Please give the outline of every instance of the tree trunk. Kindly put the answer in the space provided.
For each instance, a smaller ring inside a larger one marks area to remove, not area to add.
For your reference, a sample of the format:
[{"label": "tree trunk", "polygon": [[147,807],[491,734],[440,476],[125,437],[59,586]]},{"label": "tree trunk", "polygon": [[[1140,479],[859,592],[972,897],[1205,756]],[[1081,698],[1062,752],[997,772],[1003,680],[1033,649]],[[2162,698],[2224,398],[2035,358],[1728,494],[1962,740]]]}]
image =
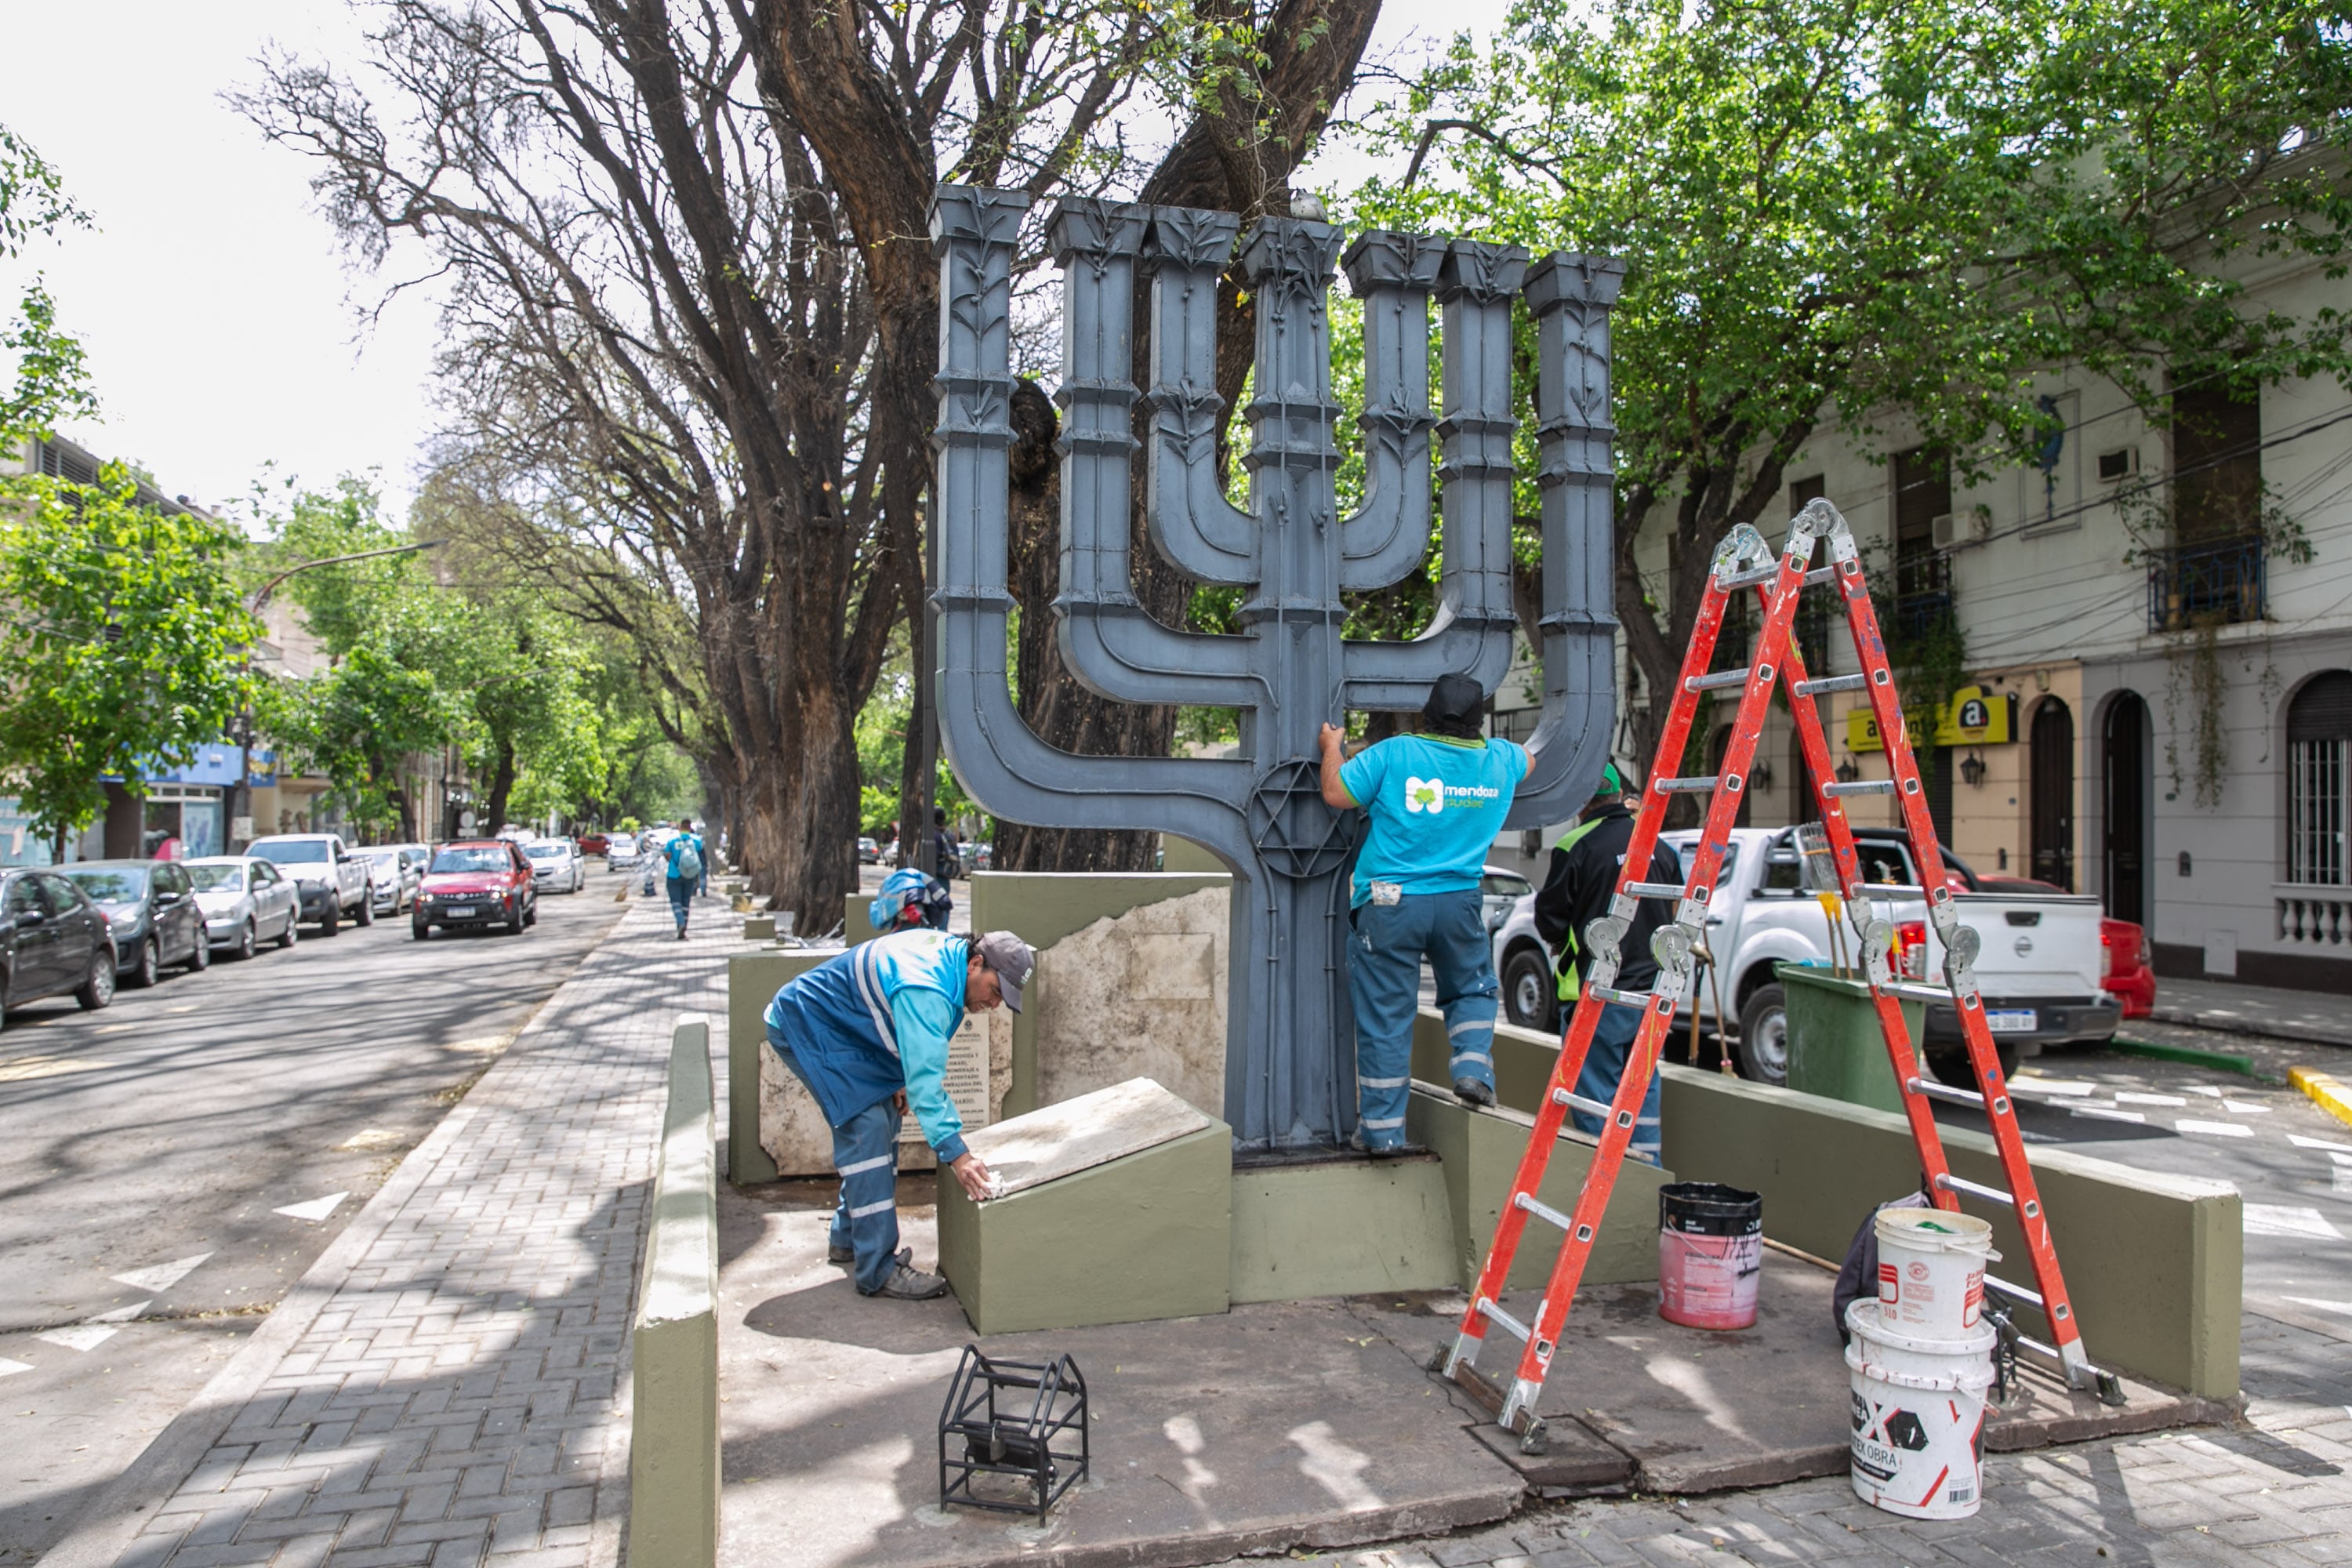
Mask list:
[{"label": "tree trunk", "polygon": [[497,741],[497,749],[483,826],[485,836],[498,833],[505,827],[507,806],[516,775],[515,753],[511,738],[501,734]]}]

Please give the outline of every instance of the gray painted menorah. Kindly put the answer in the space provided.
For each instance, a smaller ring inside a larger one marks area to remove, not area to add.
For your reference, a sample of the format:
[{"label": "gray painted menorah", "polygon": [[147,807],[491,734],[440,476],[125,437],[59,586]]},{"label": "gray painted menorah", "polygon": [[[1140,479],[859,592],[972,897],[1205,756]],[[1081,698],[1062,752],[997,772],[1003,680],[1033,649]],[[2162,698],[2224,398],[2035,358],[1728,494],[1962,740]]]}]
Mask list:
[{"label": "gray painted menorah", "polygon": [[[1228,503],[1213,459],[1223,403],[1213,390],[1215,295],[1240,224],[1233,214],[1066,199],[1047,230],[1064,277],[1059,596],[1053,605],[1064,661],[1091,690],[1129,703],[1230,706],[1241,713],[1238,752],[1228,758],[1108,758],[1068,754],[1045,744],[1018,716],[1006,678],[1011,264],[1028,198],[1016,192],[943,185],[930,212],[942,300],[932,584],[939,710],[945,752],[968,794],[994,815],[1037,825],[1170,832],[1206,847],[1234,871],[1225,1115],[1244,1147],[1332,1145],[1355,1128],[1354,1051],[1344,956],[1356,823],[1321,802],[1315,754],[1319,726],[1349,710],[1417,710],[1438,674],[1470,673],[1491,693],[1511,663],[1512,299],[1523,295],[1537,325],[1542,516],[1541,720],[1507,830],[1561,820],[1588,798],[1606,758],[1613,712],[1608,316],[1622,275],[1616,261],[1558,253],[1530,266],[1519,247],[1377,231],[1358,237],[1343,262],[1365,311],[1367,502],[1357,516],[1339,517],[1326,301],[1342,235],[1324,222],[1265,217],[1243,238],[1236,265],[1255,302],[1255,395],[1248,406],[1251,510]],[[1146,522],[1151,545],[1194,579],[1250,588],[1238,635],[1188,634],[1155,621],[1133,596],[1129,551],[1134,429],[1131,339],[1138,269],[1150,283]],[[1428,297],[1442,304],[1443,568],[1439,610],[1426,633],[1411,640],[1346,640],[1342,593],[1384,588],[1419,567],[1430,542]]]}]

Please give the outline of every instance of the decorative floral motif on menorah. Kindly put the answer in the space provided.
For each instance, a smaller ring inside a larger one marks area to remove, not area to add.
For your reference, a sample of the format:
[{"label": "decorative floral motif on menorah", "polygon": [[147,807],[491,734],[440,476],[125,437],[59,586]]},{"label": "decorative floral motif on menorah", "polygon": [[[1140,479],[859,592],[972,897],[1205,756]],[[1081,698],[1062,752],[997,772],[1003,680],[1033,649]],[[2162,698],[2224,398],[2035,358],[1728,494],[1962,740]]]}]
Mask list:
[{"label": "decorative floral motif on menorah", "polygon": [[[1242,714],[1238,753],[1217,759],[1076,757],[1045,746],[1018,717],[1006,679],[1010,263],[1027,201],[1021,193],[945,186],[931,212],[943,298],[935,504],[940,527],[932,582],[942,743],[965,789],[991,813],[1032,824],[1171,832],[1208,847],[1234,870],[1225,1116],[1250,1146],[1336,1144],[1354,1129],[1353,1041],[1344,983],[1353,826],[1320,801],[1314,758],[1318,728],[1350,710],[1417,710],[1439,673],[1470,673],[1491,693],[1511,665],[1512,300],[1524,298],[1538,329],[1542,508],[1542,712],[1531,769],[1506,829],[1562,820],[1590,795],[1613,725],[1608,317],[1622,271],[1611,260],[1558,253],[1532,264],[1518,247],[1374,231],[1340,252],[1341,231],[1319,221],[1266,217],[1242,236],[1232,214],[1069,199],[1055,209],[1048,234],[1063,275],[1061,593],[1052,607],[1066,664],[1092,690],[1123,702],[1233,707]],[[1231,505],[1215,468],[1214,302],[1219,275],[1235,266],[1256,307],[1255,395],[1248,405],[1250,508]],[[1130,588],[1131,463],[1142,445],[1150,544],[1194,579],[1248,590],[1236,636],[1172,630],[1147,615]],[[1364,304],[1366,504],[1339,517],[1327,300],[1337,261]],[[1421,637],[1383,642],[1345,638],[1343,594],[1386,587],[1421,566],[1432,534],[1429,437],[1440,438],[1444,551],[1438,612]],[[1130,382],[1138,277],[1147,283],[1150,387]],[[1442,412],[1430,416],[1428,301],[1441,305]]]}]

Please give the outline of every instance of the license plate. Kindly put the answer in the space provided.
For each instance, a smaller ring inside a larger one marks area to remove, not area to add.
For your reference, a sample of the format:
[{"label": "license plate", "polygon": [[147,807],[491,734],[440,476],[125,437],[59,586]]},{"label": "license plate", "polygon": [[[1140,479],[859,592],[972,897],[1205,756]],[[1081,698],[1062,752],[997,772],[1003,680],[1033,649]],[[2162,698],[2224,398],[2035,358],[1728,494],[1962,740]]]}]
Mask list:
[{"label": "license plate", "polygon": [[461,919],[473,918],[479,912],[478,908],[470,906],[457,906],[446,909],[444,912],[446,917],[452,919]]},{"label": "license plate", "polygon": [[1988,1009],[1985,1015],[1989,1030],[1993,1033],[2019,1033],[2032,1032],[2038,1027],[2038,1017],[2035,1010],[1997,1010]]}]

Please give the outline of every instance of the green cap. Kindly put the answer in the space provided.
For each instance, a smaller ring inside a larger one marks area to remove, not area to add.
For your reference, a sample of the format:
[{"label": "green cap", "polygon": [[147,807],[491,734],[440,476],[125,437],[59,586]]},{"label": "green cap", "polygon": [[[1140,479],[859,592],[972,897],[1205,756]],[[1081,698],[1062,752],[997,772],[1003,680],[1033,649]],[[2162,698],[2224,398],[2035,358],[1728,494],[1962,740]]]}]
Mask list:
[{"label": "green cap", "polygon": [[1605,763],[1595,794],[1602,795],[1622,794],[1625,791],[1622,780],[1612,762]]}]

